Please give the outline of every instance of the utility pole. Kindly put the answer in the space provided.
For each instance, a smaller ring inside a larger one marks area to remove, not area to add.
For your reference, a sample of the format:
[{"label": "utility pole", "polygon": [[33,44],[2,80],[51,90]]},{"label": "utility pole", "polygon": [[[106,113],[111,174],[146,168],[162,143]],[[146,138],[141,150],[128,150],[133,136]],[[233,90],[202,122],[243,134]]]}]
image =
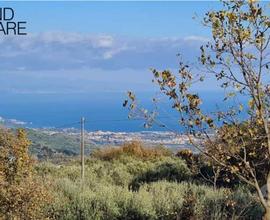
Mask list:
[{"label": "utility pole", "polygon": [[81,119],[81,179],[82,189],[84,185],[84,146],[85,148],[84,143],[84,126],[85,120],[83,116]]}]

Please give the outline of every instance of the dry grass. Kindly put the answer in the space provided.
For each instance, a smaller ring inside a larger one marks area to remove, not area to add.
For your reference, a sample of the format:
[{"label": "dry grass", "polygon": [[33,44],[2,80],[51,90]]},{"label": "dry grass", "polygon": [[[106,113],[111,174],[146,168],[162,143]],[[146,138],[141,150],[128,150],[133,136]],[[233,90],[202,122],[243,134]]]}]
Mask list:
[{"label": "dry grass", "polygon": [[101,149],[98,150],[92,153],[92,156],[99,159],[106,160],[111,160],[116,159],[123,155],[133,156],[139,158],[144,159],[155,158],[164,156],[168,156],[173,155],[171,151],[165,147],[161,146],[157,147],[148,147],[144,146],[141,142],[137,141],[134,141],[126,143],[119,147],[108,147]]}]

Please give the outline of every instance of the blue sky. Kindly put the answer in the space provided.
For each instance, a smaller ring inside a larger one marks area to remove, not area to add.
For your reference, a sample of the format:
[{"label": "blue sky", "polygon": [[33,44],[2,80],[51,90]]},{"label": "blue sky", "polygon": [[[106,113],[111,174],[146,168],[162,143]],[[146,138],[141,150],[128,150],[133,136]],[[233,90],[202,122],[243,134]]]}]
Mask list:
[{"label": "blue sky", "polygon": [[2,3],[2,5],[14,7],[18,18],[23,18],[29,22],[29,31],[33,32],[56,31],[100,33],[123,35],[141,37],[177,37],[193,35],[199,35],[208,36],[208,31],[199,24],[199,20],[195,21],[191,18],[196,14],[201,17],[209,9],[215,8],[219,3],[215,2],[199,1],[161,2],[87,2],[24,2]]},{"label": "blue sky", "polygon": [[[129,89],[140,91],[148,91],[153,89],[149,68],[154,67],[160,69],[176,69],[178,61],[176,54],[181,53],[185,59],[191,62],[195,62],[200,46],[208,41],[210,36],[210,31],[199,23],[206,11],[219,7],[219,3],[203,1],[180,2],[1,2],[0,7],[12,7],[15,11],[15,20],[26,20],[28,35],[23,37],[0,36],[0,45],[1,49],[0,58],[0,80],[2,84],[0,92],[21,94],[28,93],[41,94],[45,93],[49,94],[86,93],[100,91],[108,91],[123,92]],[[206,85],[206,89],[213,89]],[[194,20],[194,15],[199,16]]]}]

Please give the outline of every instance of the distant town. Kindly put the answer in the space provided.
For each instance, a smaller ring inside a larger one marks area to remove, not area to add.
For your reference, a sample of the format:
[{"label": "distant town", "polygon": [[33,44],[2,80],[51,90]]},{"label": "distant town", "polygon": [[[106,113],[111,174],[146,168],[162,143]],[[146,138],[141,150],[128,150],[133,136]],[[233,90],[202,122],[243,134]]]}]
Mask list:
[{"label": "distant town", "polygon": [[[173,149],[177,149],[191,147],[189,146],[188,137],[185,135],[177,134],[172,132],[158,131],[152,131],[130,132],[122,132],[100,131],[85,131],[85,142],[91,145],[98,146],[106,146],[104,145],[117,146],[121,145],[124,143],[132,141],[139,141],[143,142],[146,146],[156,146],[161,145],[166,146]],[[32,129],[44,133],[50,136],[60,135],[64,135],[73,138],[80,138],[80,132],[78,129],[69,128],[65,129]]]}]

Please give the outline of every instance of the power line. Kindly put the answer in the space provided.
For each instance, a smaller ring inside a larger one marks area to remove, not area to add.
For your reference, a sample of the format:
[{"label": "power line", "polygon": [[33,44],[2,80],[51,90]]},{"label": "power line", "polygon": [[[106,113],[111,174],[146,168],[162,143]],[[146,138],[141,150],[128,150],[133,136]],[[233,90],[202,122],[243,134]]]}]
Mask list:
[{"label": "power line", "polygon": [[135,118],[133,119],[107,119],[93,120],[87,120],[86,123],[90,123],[105,122],[118,122],[133,121],[140,121],[144,119]]},{"label": "power line", "polygon": [[[130,121],[128,122],[135,121],[143,121],[146,119],[142,118],[132,118],[128,119],[107,119],[91,120],[86,120],[85,123],[90,123],[105,122],[121,122]],[[172,119],[172,117],[164,116],[160,117],[157,118],[159,119]]]},{"label": "power line", "polygon": [[53,127],[56,129],[67,127],[80,124],[80,122],[75,122],[71,123],[65,124],[59,126]]},{"label": "power line", "polygon": [[[85,118],[84,122],[85,124],[94,123],[111,122],[126,122],[139,121],[143,121],[147,120],[143,118],[126,118],[124,119],[102,119],[86,120]],[[53,129],[70,128],[73,126],[78,126],[82,123],[79,121],[75,121],[77,122],[73,122],[60,125],[54,126],[52,126]],[[154,119],[157,119],[155,120],[166,119],[173,119],[173,117],[171,116],[161,116]]]},{"label": "power line", "polygon": [[[124,122],[139,121],[143,121],[146,119],[140,118],[132,118],[130,119],[107,119],[91,120],[85,120],[85,124],[87,123],[91,123],[108,122]],[[78,125],[82,122],[75,122],[71,123],[59,125],[53,128],[57,129],[59,128],[63,128],[75,125]],[[162,117],[159,117],[159,119],[168,119],[171,117],[167,117],[166,116]]]}]

